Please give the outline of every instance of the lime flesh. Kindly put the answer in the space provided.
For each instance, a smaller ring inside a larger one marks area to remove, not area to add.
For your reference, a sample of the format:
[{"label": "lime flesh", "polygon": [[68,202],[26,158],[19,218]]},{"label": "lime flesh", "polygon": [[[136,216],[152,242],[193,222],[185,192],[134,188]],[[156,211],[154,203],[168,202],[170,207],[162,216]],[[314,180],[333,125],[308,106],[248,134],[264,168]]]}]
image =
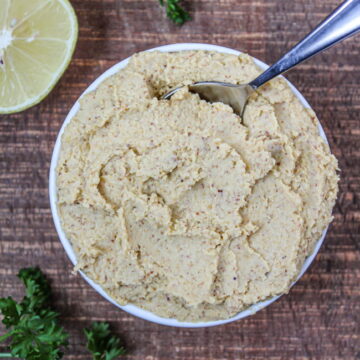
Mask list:
[{"label": "lime flesh", "polygon": [[78,27],[76,15],[70,3],[66,0],[0,0],[1,5],[0,20],[0,114],[14,113],[24,110],[38,103],[50,92],[66,69],[71,59],[76,44],[78,33]]}]

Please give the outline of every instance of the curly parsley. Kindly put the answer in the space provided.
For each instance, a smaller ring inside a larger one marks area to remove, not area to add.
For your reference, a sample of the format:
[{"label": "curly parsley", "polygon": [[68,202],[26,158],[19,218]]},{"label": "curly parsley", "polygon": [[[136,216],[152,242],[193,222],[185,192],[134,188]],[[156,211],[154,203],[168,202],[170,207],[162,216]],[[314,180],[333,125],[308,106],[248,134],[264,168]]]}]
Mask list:
[{"label": "curly parsley", "polygon": [[189,14],[180,4],[181,0],[159,0],[160,5],[164,7],[165,5],[166,9],[166,13],[169,19],[170,19],[176,24],[181,25],[185,23],[187,21],[191,19],[190,15]]},{"label": "curly parsley", "polygon": [[[16,302],[12,297],[4,298],[0,298],[0,311],[3,316],[3,323],[8,331],[5,335],[0,336],[0,342],[10,338],[9,352],[5,353],[0,353],[0,358],[19,358],[27,360],[59,360],[64,356],[62,349],[68,346],[68,335],[58,323],[58,313],[52,310],[50,306],[51,290],[49,283],[39,267],[22,269],[17,276],[22,280],[25,286],[25,295],[20,303]],[[109,329],[109,324],[102,322],[94,322],[90,329],[83,329],[87,340],[87,348],[91,353],[94,360],[112,360],[126,353],[124,348],[121,344],[120,339],[112,335]]]},{"label": "curly parsley", "polygon": [[94,322],[90,328],[83,329],[87,340],[87,349],[91,352],[93,356],[93,360],[112,360],[118,357],[118,356],[126,354],[126,350],[121,344],[120,339],[112,335],[109,329],[109,324],[102,322]]},{"label": "curly parsley", "polygon": [[18,276],[23,282],[25,286],[25,295],[21,302],[18,303],[10,297],[0,299],[0,311],[3,316],[3,323],[8,331],[6,334],[0,337],[0,342],[10,338],[9,353],[0,354],[0,357],[16,357],[28,360],[57,360],[63,357],[62,347],[66,347],[68,343],[68,335],[63,328],[58,325],[58,313],[54,311],[50,308],[49,302],[51,295],[51,289],[45,277],[39,268],[28,268],[20,270]]}]

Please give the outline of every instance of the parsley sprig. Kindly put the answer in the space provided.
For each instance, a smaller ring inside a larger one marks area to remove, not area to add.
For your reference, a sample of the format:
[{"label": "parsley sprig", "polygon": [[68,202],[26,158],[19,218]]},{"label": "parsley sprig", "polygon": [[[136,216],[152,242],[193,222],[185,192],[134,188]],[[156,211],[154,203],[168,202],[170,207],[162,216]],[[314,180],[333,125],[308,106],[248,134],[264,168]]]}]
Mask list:
[{"label": "parsley sprig", "polygon": [[[0,298],[0,311],[3,316],[3,323],[8,331],[7,333],[0,337],[0,342],[10,338],[9,352],[5,353],[0,353],[0,358],[19,358],[27,360],[60,360],[63,356],[62,349],[68,346],[68,335],[58,323],[58,318],[59,314],[51,309],[50,305],[51,295],[51,287],[39,267],[22,269],[17,276],[22,280],[25,286],[25,295],[20,303],[16,302],[12,297],[4,298]],[[112,360],[126,353],[125,349],[121,344],[120,339],[112,335],[109,329],[109,324],[102,322],[96,322],[88,329],[83,329],[87,340],[87,347],[93,356],[93,360]]]},{"label": "parsley sprig", "polygon": [[189,14],[180,4],[180,0],[159,0],[161,6],[166,6],[166,13],[168,17],[169,18],[176,24],[181,25],[185,23],[186,21],[191,19],[190,15]]},{"label": "parsley sprig", "polygon": [[12,297],[4,298],[0,298],[0,310],[3,315],[3,323],[8,331],[6,334],[0,337],[0,342],[11,337],[9,348],[10,352],[1,354],[0,357],[8,357],[12,356],[29,360],[56,360],[61,359],[63,355],[62,348],[67,346],[68,342],[68,335],[63,328],[58,325],[58,313],[51,309],[49,303],[51,295],[51,291],[50,286],[40,269],[36,268],[27,268],[20,270],[18,276],[23,282],[25,286],[25,295],[21,302],[17,303]]},{"label": "parsley sprig", "polygon": [[87,340],[87,347],[89,351],[93,354],[93,360],[112,360],[118,357],[118,356],[126,354],[126,350],[121,344],[120,339],[112,335],[109,329],[109,324],[102,322],[94,322],[90,328],[83,329]]}]

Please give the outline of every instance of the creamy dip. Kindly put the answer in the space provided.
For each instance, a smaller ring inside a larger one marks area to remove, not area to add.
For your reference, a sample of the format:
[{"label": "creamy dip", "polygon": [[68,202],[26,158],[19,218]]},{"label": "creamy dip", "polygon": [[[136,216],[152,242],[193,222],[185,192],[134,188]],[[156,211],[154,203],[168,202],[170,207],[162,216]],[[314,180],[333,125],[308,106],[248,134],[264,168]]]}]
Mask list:
[{"label": "creamy dip", "polygon": [[248,55],[239,56],[200,51],[185,51],[174,53],[146,52],[134,55],[125,69],[103,82],[97,90],[84,96],[81,101],[81,108],[65,129],[57,170],[58,208],[63,228],[77,255],[77,269],[81,269],[120,304],[134,304],[162,316],[185,321],[204,321],[228,318],[256,302],[286,292],[297,276],[302,265],[329,222],[337,191],[337,161],[319,135],[317,118],[312,111],[303,107],[283,79],[276,79],[261,88],[249,101],[243,119],[233,113],[230,107],[220,103],[210,104],[184,89],[169,100],[158,100],[171,88],[201,80],[215,80],[243,84],[256,77],[260,72]]}]

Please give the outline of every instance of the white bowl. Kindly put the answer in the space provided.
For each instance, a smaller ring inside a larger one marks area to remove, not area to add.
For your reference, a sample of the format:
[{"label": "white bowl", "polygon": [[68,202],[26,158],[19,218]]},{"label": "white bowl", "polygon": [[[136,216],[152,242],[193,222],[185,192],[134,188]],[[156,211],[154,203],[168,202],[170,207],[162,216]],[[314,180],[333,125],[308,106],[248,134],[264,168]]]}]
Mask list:
[{"label": "white bowl", "polygon": [[[188,322],[181,322],[175,319],[163,318],[133,305],[120,306],[97,284],[80,271],[83,278],[100,294],[114,305],[131,314],[138,317],[155,323],[169,326],[194,328],[215,326],[235,321],[246,317],[253,314],[274,302],[282,295],[271,298],[253,305],[247,309],[230,318],[224,320],[194,323]],[[61,227],[57,207],[56,170],[61,144],[61,137],[66,126],[75,115],[79,109],[79,101],[76,101],[66,118],[59,132],[54,148],[51,162],[49,184],[49,190],[51,209],[56,229],[63,246],[72,263],[76,264],[76,257],[70,242],[66,237]],[[242,53],[232,49],[214,45],[191,43],[181,43],[162,46],[148,50],[153,51],[170,52],[188,50],[205,50],[238,55]],[[127,65],[129,57],[110,68],[92,83],[84,92],[81,97],[98,87],[101,82],[116,73]],[[326,234],[327,229],[325,228],[312,253],[306,260],[303,265],[297,280],[305,273],[317,254]],[[310,108],[309,104],[296,88],[289,82],[288,83],[293,92],[305,107]],[[269,66],[259,60],[254,59],[256,64],[261,68],[265,70]],[[319,132],[321,137],[327,142],[325,134],[319,123]]]}]

